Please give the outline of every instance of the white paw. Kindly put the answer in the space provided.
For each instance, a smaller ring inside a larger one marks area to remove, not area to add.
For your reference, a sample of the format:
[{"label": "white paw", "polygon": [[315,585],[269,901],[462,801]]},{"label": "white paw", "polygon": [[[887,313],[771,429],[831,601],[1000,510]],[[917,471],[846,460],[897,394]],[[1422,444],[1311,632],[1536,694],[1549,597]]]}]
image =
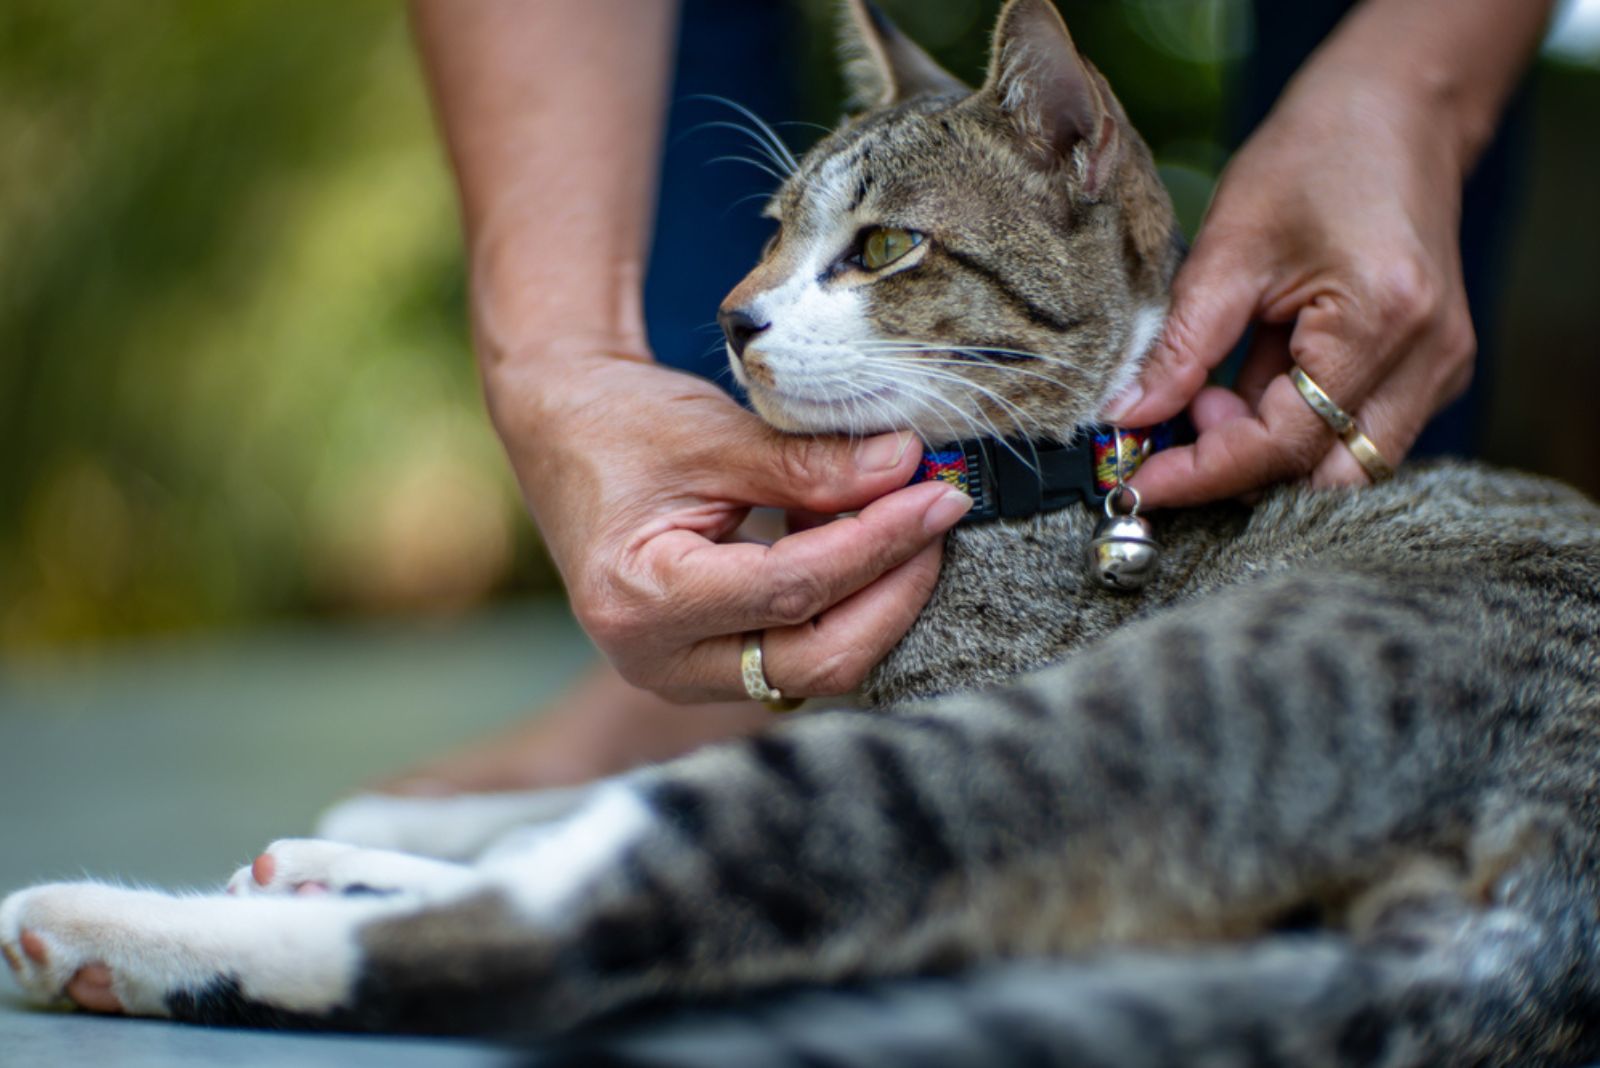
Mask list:
[{"label": "white paw", "polygon": [[318,839],[282,839],[271,844],[253,863],[238,870],[228,883],[227,891],[235,896],[272,895],[343,894],[447,893],[469,883],[474,878],[470,868],[395,852],[373,849]]},{"label": "white paw", "polygon": [[555,820],[574,811],[589,794],[590,786],[529,792],[461,795],[437,798],[417,798],[370,794],[356,796],[330,806],[316,822],[315,837],[362,846],[455,861],[471,860],[512,828]]},{"label": "white paw", "polygon": [[43,885],[13,894],[0,905],[0,949],[30,999],[48,1005],[70,1000],[95,1011],[230,1021],[254,1006],[285,1012],[325,1014],[347,1003],[360,960],[357,932],[365,922],[403,910],[403,902],[374,899],[241,900],[221,895],[181,896],[88,883]]},{"label": "white paw", "polygon": [[49,1005],[66,1002],[69,983],[87,1008],[111,1012],[125,1011],[143,1015],[167,1015],[165,996],[173,985],[133,963],[142,945],[139,933],[141,913],[148,911],[157,895],[94,884],[48,884],[15,893],[0,903],[0,949],[25,993],[38,1004]]}]

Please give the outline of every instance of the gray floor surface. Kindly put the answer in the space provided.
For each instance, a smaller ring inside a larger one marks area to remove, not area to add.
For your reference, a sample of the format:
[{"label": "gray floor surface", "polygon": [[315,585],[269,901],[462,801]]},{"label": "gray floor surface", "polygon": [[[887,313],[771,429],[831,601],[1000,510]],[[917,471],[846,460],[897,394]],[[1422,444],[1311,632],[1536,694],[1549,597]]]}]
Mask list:
[{"label": "gray floor surface", "polygon": [[[316,812],[351,786],[514,718],[553,693],[593,657],[589,646],[560,604],[532,604],[449,624],[368,625],[272,631],[237,637],[148,643],[112,651],[0,662],[0,894],[30,883],[89,875],[176,887],[214,887],[270,839],[305,832]],[[97,1065],[173,1068],[215,1064],[427,1068],[505,1064],[502,1052],[473,1043],[254,1033],[33,1011],[24,1005],[7,969],[0,967],[0,1068]]]}]

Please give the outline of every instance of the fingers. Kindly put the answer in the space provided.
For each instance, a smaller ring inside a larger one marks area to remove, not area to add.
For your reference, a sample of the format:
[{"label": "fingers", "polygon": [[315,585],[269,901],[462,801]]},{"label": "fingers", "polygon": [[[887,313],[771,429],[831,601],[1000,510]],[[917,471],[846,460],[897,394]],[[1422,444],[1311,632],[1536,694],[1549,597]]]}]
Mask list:
[{"label": "fingers", "polygon": [[1153,348],[1139,382],[1128,392],[1111,401],[1102,416],[1105,421],[1126,426],[1147,426],[1166,420],[1184,409],[1205,383],[1208,373],[1223,361],[1240,338],[1256,310],[1263,283],[1249,263],[1250,251],[1241,244],[1209,239],[1204,232],[1174,281],[1172,304],[1162,337]]},{"label": "fingers", "polygon": [[[1470,359],[1459,363],[1449,351],[1439,353],[1431,347],[1410,353],[1353,414],[1358,426],[1388,463],[1396,466],[1409,450],[1433,414],[1462,392],[1470,378]],[[1342,442],[1328,452],[1311,473],[1311,484],[1317,488],[1365,484],[1372,479]],[[1469,373],[1463,377],[1460,369],[1464,366]]]},{"label": "fingers", "polygon": [[[1233,497],[1275,482],[1296,479],[1312,473],[1331,451],[1346,452],[1332,430],[1310,406],[1282,371],[1298,364],[1345,412],[1359,413],[1367,397],[1405,356],[1417,351],[1415,330],[1399,329],[1372,310],[1373,301],[1332,288],[1311,297],[1299,311],[1287,344],[1288,360],[1277,346],[1282,337],[1268,325],[1253,346],[1241,377],[1241,400],[1248,409],[1252,394],[1259,392],[1254,413],[1235,414],[1202,428],[1195,445],[1168,451],[1148,462],[1133,482],[1151,508],[1180,506]],[[1335,460],[1326,475],[1330,479],[1365,480],[1364,473],[1351,456],[1348,464]],[[1424,419],[1432,412],[1438,390],[1429,388],[1408,398]],[[1397,462],[1414,434],[1383,454]],[[1220,402],[1212,401],[1210,415],[1215,417]]]},{"label": "fingers", "polygon": [[1258,405],[1261,397],[1273,378],[1289,372],[1293,365],[1290,353],[1291,326],[1287,324],[1256,323],[1248,349],[1232,388],[1252,409]]},{"label": "fingers", "polygon": [[[1179,506],[1235,496],[1274,481],[1310,475],[1313,487],[1368,484],[1372,477],[1306,403],[1285,375],[1270,379],[1254,412],[1245,398],[1221,389],[1204,390],[1192,406],[1199,437],[1193,446],[1169,450],[1149,459],[1132,482],[1151,508]],[[1454,326],[1405,351],[1385,376],[1390,359],[1356,361],[1343,339],[1325,328],[1326,322],[1308,311],[1301,319],[1309,333],[1300,362],[1304,367],[1313,361],[1329,370],[1310,375],[1348,412],[1381,455],[1393,466],[1399,463],[1433,414],[1464,389],[1470,379],[1472,343],[1470,327]],[[1380,383],[1368,384],[1373,375],[1384,375]],[[1340,384],[1329,388],[1324,379]]]},{"label": "fingers", "polygon": [[[810,620],[794,626],[762,628],[763,667],[768,684],[788,697],[821,697],[852,693],[912,625],[936,585],[943,545],[936,540],[862,589]],[[694,700],[725,693],[729,685],[739,687],[739,664],[745,636],[741,633],[705,639],[684,657],[684,675],[673,695]]]},{"label": "fingers", "polygon": [[[690,529],[669,529],[647,539],[624,570],[628,580],[613,579],[605,597],[587,598],[579,619],[629,680],[675,697],[729,696],[738,677],[727,672],[727,662],[700,652],[685,657],[684,650],[695,643],[757,630],[808,625],[925,550],[971,508],[971,499],[942,483],[924,483],[888,494],[854,515],[784,537],[768,546],[751,543],[712,543]],[[856,603],[843,621],[885,613],[877,625],[900,635],[926,599],[926,591],[892,582],[874,597]]]},{"label": "fingers", "polygon": [[765,630],[764,654],[769,684],[790,695],[831,696],[853,692],[910,628],[937,583],[943,547],[942,541],[934,541],[911,558],[811,621],[792,627]]},{"label": "fingers", "polygon": [[1191,419],[1197,432],[1202,435],[1231,420],[1251,417],[1255,409],[1234,391],[1220,387],[1206,387],[1195,399],[1191,406]]},{"label": "fingers", "polygon": [[1200,435],[1193,445],[1165,450],[1148,459],[1131,482],[1151,508],[1186,506],[1234,497],[1270,483],[1298,477],[1309,471],[1335,439],[1331,431],[1309,407],[1286,376],[1279,376],[1269,384],[1255,413],[1227,420]]},{"label": "fingers", "polygon": [[713,491],[727,499],[830,515],[857,509],[910,481],[922,456],[916,437],[908,432],[885,434],[859,441],[784,434],[761,425],[752,417],[741,441],[706,443],[715,453],[687,457],[689,464],[697,463],[713,483]]},{"label": "fingers", "polygon": [[[924,483],[882,498],[857,514],[779,539],[771,545],[701,543],[680,548],[673,537],[663,537],[654,549],[656,578],[664,587],[680,591],[680,624],[691,638],[807,622],[916,554],[956,522],[971,506],[971,499],[944,484]],[[694,634],[696,626],[715,628]]]}]

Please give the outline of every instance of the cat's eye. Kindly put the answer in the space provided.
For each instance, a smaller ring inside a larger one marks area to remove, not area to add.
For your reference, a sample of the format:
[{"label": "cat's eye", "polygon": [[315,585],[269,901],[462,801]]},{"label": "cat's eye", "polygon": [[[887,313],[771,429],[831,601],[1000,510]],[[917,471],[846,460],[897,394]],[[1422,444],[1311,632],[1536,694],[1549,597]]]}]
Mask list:
[{"label": "cat's eye", "polygon": [[922,242],[922,234],[898,228],[879,227],[870,231],[863,242],[859,258],[861,265],[868,270],[879,270],[899,260]]}]

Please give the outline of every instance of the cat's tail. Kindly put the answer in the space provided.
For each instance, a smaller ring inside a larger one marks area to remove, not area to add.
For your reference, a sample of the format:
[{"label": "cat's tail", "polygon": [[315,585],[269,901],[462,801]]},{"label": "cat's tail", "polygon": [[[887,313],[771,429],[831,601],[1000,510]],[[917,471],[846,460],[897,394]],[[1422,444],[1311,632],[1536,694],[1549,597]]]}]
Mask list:
[{"label": "cat's tail", "polygon": [[1061,1065],[1077,1068],[1264,1068],[1304,1068],[1570,1065],[1599,1053],[1595,982],[1550,959],[1556,939],[1489,912],[1467,939],[1453,938],[1447,952],[1392,945],[1358,948],[1337,936],[1284,936],[1242,949],[1178,955],[1124,955],[1094,963],[1005,965],[955,978],[875,984],[856,989],[791,992],[736,1009],[677,1015],[642,1026],[608,1028],[566,1046],[536,1063],[664,1068],[727,1064],[804,1068],[935,1068]]}]

